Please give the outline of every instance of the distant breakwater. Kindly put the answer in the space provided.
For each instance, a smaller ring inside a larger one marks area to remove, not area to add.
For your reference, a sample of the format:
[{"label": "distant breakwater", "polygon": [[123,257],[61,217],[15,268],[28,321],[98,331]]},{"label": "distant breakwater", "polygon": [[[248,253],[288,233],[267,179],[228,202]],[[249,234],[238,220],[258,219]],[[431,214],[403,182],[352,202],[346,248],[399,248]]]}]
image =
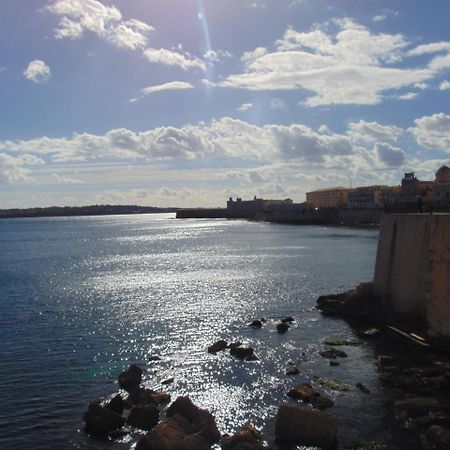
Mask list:
[{"label": "distant breakwater", "polygon": [[273,209],[262,211],[234,214],[228,208],[191,208],[189,209],[181,209],[176,212],[176,219],[203,218],[208,219],[215,218],[242,219],[262,221],[278,223],[286,223],[304,225],[333,225],[356,226],[377,226],[380,224],[383,211],[379,209],[367,210],[354,210],[331,208],[323,208],[316,210],[306,210],[296,211]]}]

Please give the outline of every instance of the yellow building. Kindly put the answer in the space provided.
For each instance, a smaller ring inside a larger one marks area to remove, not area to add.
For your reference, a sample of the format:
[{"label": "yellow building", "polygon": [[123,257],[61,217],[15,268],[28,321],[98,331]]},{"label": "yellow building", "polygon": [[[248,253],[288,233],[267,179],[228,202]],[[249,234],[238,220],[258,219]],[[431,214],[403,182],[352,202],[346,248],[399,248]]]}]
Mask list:
[{"label": "yellow building", "polygon": [[316,208],[320,208],[343,207],[347,205],[348,193],[352,191],[352,189],[341,187],[336,187],[334,188],[322,189],[306,193],[306,199],[309,204]]}]

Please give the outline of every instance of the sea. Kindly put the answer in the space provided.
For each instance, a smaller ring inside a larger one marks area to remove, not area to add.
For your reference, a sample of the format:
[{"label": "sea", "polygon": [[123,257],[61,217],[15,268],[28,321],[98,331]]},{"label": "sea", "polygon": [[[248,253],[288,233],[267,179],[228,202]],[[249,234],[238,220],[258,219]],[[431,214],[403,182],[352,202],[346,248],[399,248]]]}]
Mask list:
[{"label": "sea", "polygon": [[[82,417],[90,401],[109,399],[118,392],[117,375],[134,362],[145,369],[145,386],[170,393],[173,399],[186,394],[198,405],[214,413],[221,433],[232,432],[242,425],[250,423],[258,427],[269,442],[273,439],[274,418],[279,404],[290,401],[286,394],[293,386],[305,382],[312,384],[336,402],[328,412],[338,415],[338,440],[342,447],[387,437],[385,400],[378,376],[373,344],[369,340],[344,348],[348,355],[336,368],[319,355],[325,338],[336,337],[358,341],[352,326],[337,318],[325,317],[314,308],[319,295],[345,291],[373,278],[378,238],[378,230],[319,226],[298,226],[238,220],[178,219],[172,214],[9,219],[0,220],[0,449],[131,449],[141,434],[135,431],[115,441],[91,438],[84,433]],[[210,355],[206,348],[220,338],[254,347],[258,361],[244,362],[233,359],[227,352]],[[338,380],[350,388],[346,391],[336,391],[316,383],[321,378]],[[286,334],[277,333],[276,324],[287,315],[296,320]],[[288,362],[296,363],[300,371],[298,375],[286,376]],[[247,326],[253,319],[267,319],[260,330]],[[370,396],[356,388],[355,383],[363,383],[371,392]],[[172,384],[161,384],[172,377]]]}]

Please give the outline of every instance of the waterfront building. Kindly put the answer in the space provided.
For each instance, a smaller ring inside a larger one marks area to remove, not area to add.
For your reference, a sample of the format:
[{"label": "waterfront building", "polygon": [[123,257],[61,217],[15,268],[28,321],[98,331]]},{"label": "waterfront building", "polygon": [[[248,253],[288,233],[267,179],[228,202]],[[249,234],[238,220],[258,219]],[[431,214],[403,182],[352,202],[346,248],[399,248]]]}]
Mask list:
[{"label": "waterfront building", "polygon": [[292,200],[290,199],[279,200],[269,199],[262,199],[255,196],[253,200],[242,200],[240,197],[235,200],[230,197],[227,203],[227,209],[230,217],[239,218],[253,218],[259,213],[261,213],[276,205],[292,205]]},{"label": "waterfront building", "polygon": [[445,206],[450,207],[450,168],[443,164],[438,170],[435,175],[435,180],[432,191],[432,199],[434,204],[439,207]]},{"label": "waterfront building", "polygon": [[346,207],[347,203],[348,193],[352,191],[352,189],[341,187],[337,187],[331,188],[317,190],[310,192],[306,193],[306,201],[315,208],[335,208]]},{"label": "waterfront building", "polygon": [[432,194],[434,182],[432,181],[422,181],[415,177],[414,172],[406,173],[401,182],[401,186],[400,191],[398,197],[398,203],[403,204],[416,204],[419,198],[423,203],[428,203],[432,202]]},{"label": "waterfront building", "polygon": [[347,205],[349,209],[370,209],[381,208],[383,205],[383,192],[385,192],[385,198],[390,191],[388,186],[368,186],[366,187],[359,187],[354,189],[348,193],[347,200]]}]

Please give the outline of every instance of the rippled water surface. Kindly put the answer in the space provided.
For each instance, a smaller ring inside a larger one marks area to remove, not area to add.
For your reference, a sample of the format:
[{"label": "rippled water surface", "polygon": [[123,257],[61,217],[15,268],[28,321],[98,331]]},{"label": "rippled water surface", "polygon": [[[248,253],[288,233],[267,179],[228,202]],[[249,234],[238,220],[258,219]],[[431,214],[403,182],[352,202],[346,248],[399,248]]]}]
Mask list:
[{"label": "rippled water surface", "polygon": [[[274,414],[279,403],[287,400],[286,391],[299,382],[314,382],[314,376],[332,377],[353,385],[360,380],[376,393],[379,388],[370,344],[345,348],[349,356],[337,367],[329,367],[329,361],[318,356],[324,338],[334,336],[355,339],[350,328],[343,321],[324,318],[313,308],[318,295],[348,289],[373,277],[378,232],[373,230],[282,225],[222,220],[175,220],[172,215],[143,215],[75,218],[0,220],[0,387],[0,447],[9,449],[30,448],[36,449],[57,448],[129,449],[138,436],[132,435],[117,443],[94,440],[83,434],[81,417],[88,403],[97,398],[105,399],[117,391],[116,376],[135,361],[147,369],[145,380],[150,387],[161,389],[161,382],[172,376],[176,381],[163,389],[175,396],[187,394],[198,404],[212,410],[223,433],[249,421],[263,428],[267,439],[271,438]],[[366,396],[356,389],[340,393],[321,388],[337,402],[330,411],[346,419],[339,422],[339,439],[343,444],[378,436],[383,430],[383,398],[378,395]],[[235,361],[226,353],[211,355],[206,352],[207,346],[219,338],[238,340],[253,346],[260,360],[249,364]],[[274,332],[277,318],[293,315],[297,322],[284,336]],[[298,361],[301,374],[289,378],[284,372],[288,360]],[[252,330],[245,324],[262,316],[269,320],[261,330]],[[163,361],[151,362],[151,356],[160,356]]]}]

